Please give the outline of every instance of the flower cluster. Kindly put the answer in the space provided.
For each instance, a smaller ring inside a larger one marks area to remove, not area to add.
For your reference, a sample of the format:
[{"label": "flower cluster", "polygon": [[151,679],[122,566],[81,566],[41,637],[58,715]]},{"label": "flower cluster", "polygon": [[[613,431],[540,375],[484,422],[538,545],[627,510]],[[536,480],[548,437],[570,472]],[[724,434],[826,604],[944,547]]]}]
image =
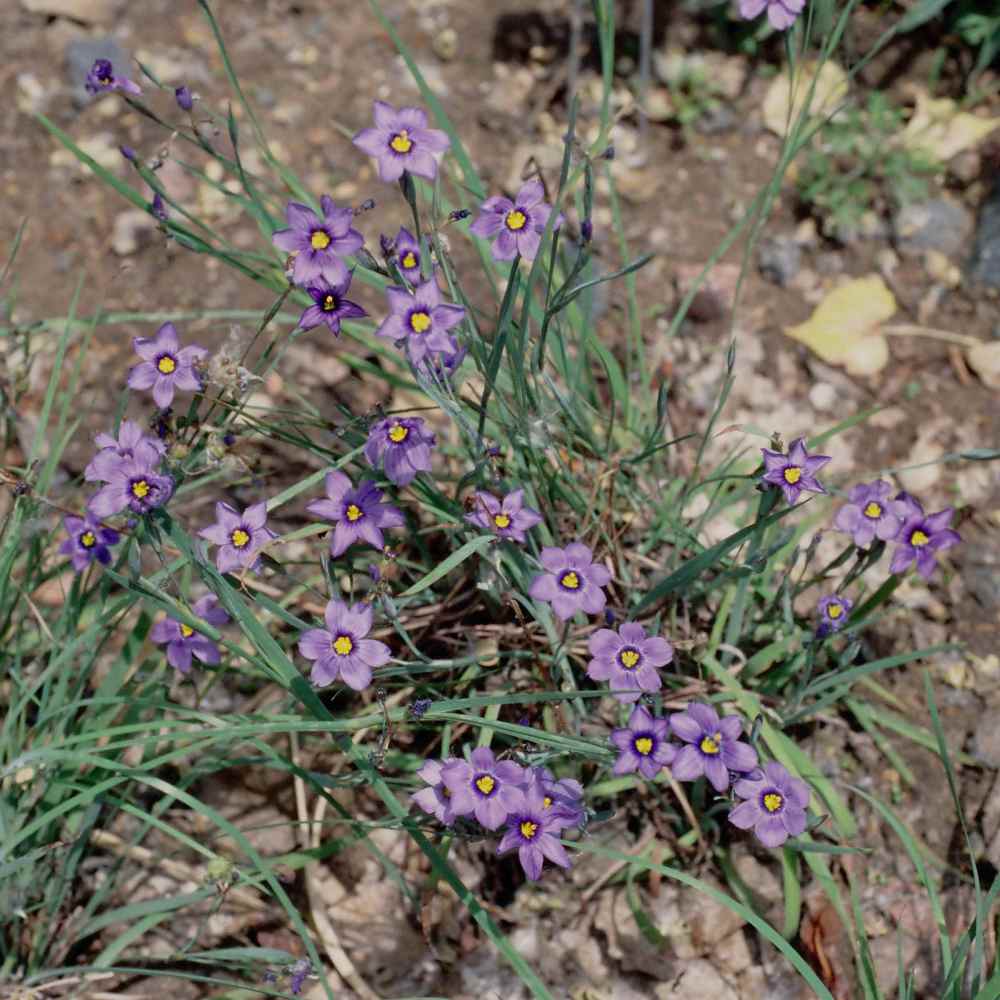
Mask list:
[{"label": "flower cluster", "polygon": [[541,767],[525,767],[508,760],[498,760],[490,748],[480,747],[471,752],[468,759],[452,757],[426,761],[417,773],[427,786],[411,796],[416,805],[449,827],[462,817],[472,818],[488,832],[506,828],[497,850],[498,855],[517,849],[520,864],[529,879],[536,880],[540,877],[545,859],[563,868],[570,868],[570,860],[558,836],[563,830],[581,825],[586,819],[582,786],[573,779],[556,779],[549,769]]}]

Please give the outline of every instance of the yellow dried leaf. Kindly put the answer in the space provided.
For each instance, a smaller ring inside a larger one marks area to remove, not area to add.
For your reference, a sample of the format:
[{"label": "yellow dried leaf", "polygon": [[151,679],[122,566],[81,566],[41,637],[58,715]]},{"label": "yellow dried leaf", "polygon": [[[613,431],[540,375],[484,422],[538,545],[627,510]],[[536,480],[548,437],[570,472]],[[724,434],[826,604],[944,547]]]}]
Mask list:
[{"label": "yellow dried leaf", "polygon": [[880,276],[872,275],[864,278],[855,279],[831,291],[817,307],[807,322],[785,329],[786,335],[806,345],[826,363],[844,366],[851,374],[860,376],[874,374],[881,370],[889,360],[888,344],[880,331],[881,325],[895,313],[897,306],[894,296]]},{"label": "yellow dried leaf", "polygon": [[799,66],[793,82],[786,68],[772,82],[763,101],[762,110],[764,124],[770,131],[783,136],[788,128],[793,125],[804,107],[814,80],[815,88],[810,103],[810,116],[824,116],[832,113],[848,93],[849,86],[847,74],[837,63],[828,60],[820,66],[816,61],[809,61]]},{"label": "yellow dried leaf", "polygon": [[1000,389],[1000,342],[983,342],[969,348],[967,352],[967,357],[970,364],[985,384],[995,389]]},{"label": "yellow dried leaf", "polygon": [[1000,118],[986,118],[959,110],[958,104],[950,98],[933,98],[922,88],[914,86],[910,89],[916,99],[916,108],[900,136],[900,144],[911,152],[920,153],[939,161],[946,162],[962,151],[973,148],[985,137],[1000,126]]}]

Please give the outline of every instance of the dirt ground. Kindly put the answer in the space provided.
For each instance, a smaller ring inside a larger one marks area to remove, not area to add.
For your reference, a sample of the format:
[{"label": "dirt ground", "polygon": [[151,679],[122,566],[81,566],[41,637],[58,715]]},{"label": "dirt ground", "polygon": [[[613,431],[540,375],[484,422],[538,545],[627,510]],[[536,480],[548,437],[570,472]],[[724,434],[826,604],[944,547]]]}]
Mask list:
[{"label": "dirt ground", "polygon": [[[802,237],[802,268],[785,288],[761,276],[753,255],[734,315],[730,293],[741,258],[737,246],[714,274],[712,291],[672,341],[664,336],[683,289],[772,174],[781,143],[762,124],[758,108],[768,83],[767,63],[718,56],[731,79],[730,115],[707,131],[652,123],[642,137],[630,115],[616,128],[614,163],[630,249],[658,253],[637,279],[646,343],[659,372],[674,378],[670,419],[677,436],[702,427],[723,369],[730,329],[737,333],[737,383],[722,423],[782,431],[786,439],[826,427],[876,403],[882,412],[833,444],[840,483],[1000,442],[999,395],[976,375],[953,344],[929,338],[891,338],[891,363],[877,375],[859,379],[821,361],[782,331],[802,321],[841,277],[882,273],[900,304],[896,320],[988,340],[1000,334],[997,293],[941,283],[921,257],[896,253],[884,218],[872,234],[844,245],[809,236],[789,188],[767,226],[768,236]],[[69,57],[86,40],[111,39],[173,86],[184,82],[218,107],[225,98],[225,79],[209,27],[195,3],[184,0],[79,0],[79,21],[30,11],[36,4],[5,0],[0,17],[0,80],[8,97],[0,106],[0,249],[27,217],[26,240],[18,262],[15,319],[21,325],[64,314],[81,277],[80,312],[267,308],[270,294],[220,265],[168,244],[142,216],[78,166],[32,118],[43,111],[123,180],[138,182],[117,148],[126,143],[148,159],[162,147],[164,135],[112,96],[81,106]],[[370,243],[399,226],[398,206],[374,176],[370,162],[344,138],[368,122],[373,97],[399,104],[420,102],[408,74],[367,5],[313,0],[233,0],[215,5],[234,63],[275,149],[317,193],[330,192],[338,203],[381,202],[361,220]],[[930,586],[909,582],[870,645],[879,653],[955,641],[966,651],[929,660],[950,742],[981,762],[961,770],[962,794],[982,850],[980,874],[990,878],[1000,866],[1000,788],[993,788],[1000,726],[1000,465],[954,462],[903,472],[899,482],[933,509],[956,505],[965,542]],[[664,884],[648,902],[671,947],[654,949],[636,928],[623,892],[598,888],[606,874],[593,859],[571,875],[575,895],[524,890],[502,902],[507,931],[546,978],[574,997],[752,997],[798,997],[797,988],[738,922]],[[501,0],[481,5],[452,0],[386,0],[385,6],[466,142],[490,190],[513,188],[532,156],[554,183],[565,125],[567,4],[558,0]],[[323,891],[360,969],[385,995],[520,996],[515,978],[454,914],[438,914],[437,954],[429,955],[419,925],[361,851],[330,864]],[[812,730],[806,748],[823,772],[887,799],[950,870],[945,893],[955,928],[969,914],[968,867],[940,763],[900,736],[894,743],[915,779],[904,781],[865,732],[831,716]],[[871,863],[856,871],[878,963],[891,989],[899,929],[907,962],[933,995],[932,919],[894,840],[871,813],[858,814]],[[66,479],[82,472],[91,433],[105,428],[136,335],[150,335],[149,324],[98,327],[83,376],[83,429],[66,455]],[[300,340],[263,391],[280,402],[288,379],[320,407],[370,405],[366,388],[318,335]],[[261,239],[252,221],[169,159],[159,175],[177,200],[195,205],[238,248],[255,247]],[[987,141],[935,186],[974,215],[1000,162],[1000,140]],[[849,981],[848,943],[818,895],[801,933]],[[898,92],[927,72],[926,52],[895,50],[868,71],[863,82]],[[656,48],[695,45],[702,30],[673,4],[658,5]],[[885,681],[904,715],[926,722],[919,671],[915,666]],[[737,862],[742,876],[761,897],[780,892],[776,863],[747,849]],[[225,798],[226,811],[265,828],[271,817],[263,790],[245,786]],[[600,192],[594,218],[596,251],[609,269],[620,263],[606,192]],[[602,304],[601,334],[614,345],[625,327],[625,287],[615,283]],[[592,58],[583,59],[579,80],[582,132],[596,127],[598,89]],[[290,946],[281,928],[229,926],[220,937]],[[621,6],[621,69],[632,59],[639,11]],[[225,340],[230,324],[198,321],[182,327],[210,348]],[[34,398],[39,400],[48,376],[44,335],[35,340]],[[405,842],[387,835],[385,850],[402,866],[413,861]],[[870,25],[862,13],[850,43],[863,48]],[[362,289],[358,298],[375,315],[380,307],[373,293]],[[273,830],[265,854],[290,849]],[[34,432],[31,409],[21,415],[22,435]],[[177,114],[165,95],[153,100],[163,114]],[[473,888],[485,878],[481,870],[467,872]],[[503,886],[479,886],[497,901]],[[19,462],[16,443],[5,460]]]}]

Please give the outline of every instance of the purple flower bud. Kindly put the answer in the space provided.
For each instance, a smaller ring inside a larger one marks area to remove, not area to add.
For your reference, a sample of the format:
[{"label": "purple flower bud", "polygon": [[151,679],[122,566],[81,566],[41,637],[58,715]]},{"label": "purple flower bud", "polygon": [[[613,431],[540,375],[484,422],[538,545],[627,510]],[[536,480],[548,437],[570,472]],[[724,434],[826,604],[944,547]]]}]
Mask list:
[{"label": "purple flower bud", "polygon": [[183,110],[188,112],[192,110],[194,102],[193,95],[188,87],[185,85],[175,89],[175,98],[179,107]]},{"label": "purple flower bud", "polygon": [[410,706],[409,711],[412,718],[418,720],[423,717],[433,704],[432,698],[416,699]]},{"label": "purple flower bud", "polygon": [[585,218],[581,224],[581,235],[584,243],[588,243],[592,241],[593,235],[593,224],[591,218]]},{"label": "purple flower bud", "polygon": [[138,162],[137,152],[131,147],[123,144],[120,148],[120,152],[125,159],[134,164]]},{"label": "purple flower bud", "polygon": [[162,222],[167,222],[169,218],[167,209],[161,194],[156,192],[151,202],[150,209],[152,215]]}]

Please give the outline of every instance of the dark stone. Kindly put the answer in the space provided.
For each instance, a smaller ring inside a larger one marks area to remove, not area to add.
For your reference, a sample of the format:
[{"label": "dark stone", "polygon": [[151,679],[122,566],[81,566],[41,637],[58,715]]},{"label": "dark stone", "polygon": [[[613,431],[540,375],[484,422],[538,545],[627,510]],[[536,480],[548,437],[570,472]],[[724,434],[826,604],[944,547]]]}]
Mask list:
[{"label": "dark stone", "polygon": [[980,208],[977,222],[972,255],[967,266],[967,275],[970,281],[1000,289],[1000,178],[998,178]]},{"label": "dark stone", "polygon": [[960,203],[944,198],[903,206],[893,218],[893,235],[896,248],[903,257],[919,257],[929,250],[937,251],[950,258],[959,258],[964,254],[973,226],[973,221],[968,211]]},{"label": "dark stone", "polygon": [[788,285],[798,273],[801,267],[802,257],[801,246],[792,238],[785,235],[766,239],[761,242],[758,254],[758,265],[761,275],[766,279],[783,287]]},{"label": "dark stone", "polygon": [[66,57],[70,82],[72,86],[73,103],[78,107],[84,107],[92,101],[96,95],[89,94],[85,87],[86,77],[97,59],[106,59],[110,61],[118,75],[136,79],[136,72],[129,54],[110,36],[92,39],[80,39],[70,42],[66,49]]}]

